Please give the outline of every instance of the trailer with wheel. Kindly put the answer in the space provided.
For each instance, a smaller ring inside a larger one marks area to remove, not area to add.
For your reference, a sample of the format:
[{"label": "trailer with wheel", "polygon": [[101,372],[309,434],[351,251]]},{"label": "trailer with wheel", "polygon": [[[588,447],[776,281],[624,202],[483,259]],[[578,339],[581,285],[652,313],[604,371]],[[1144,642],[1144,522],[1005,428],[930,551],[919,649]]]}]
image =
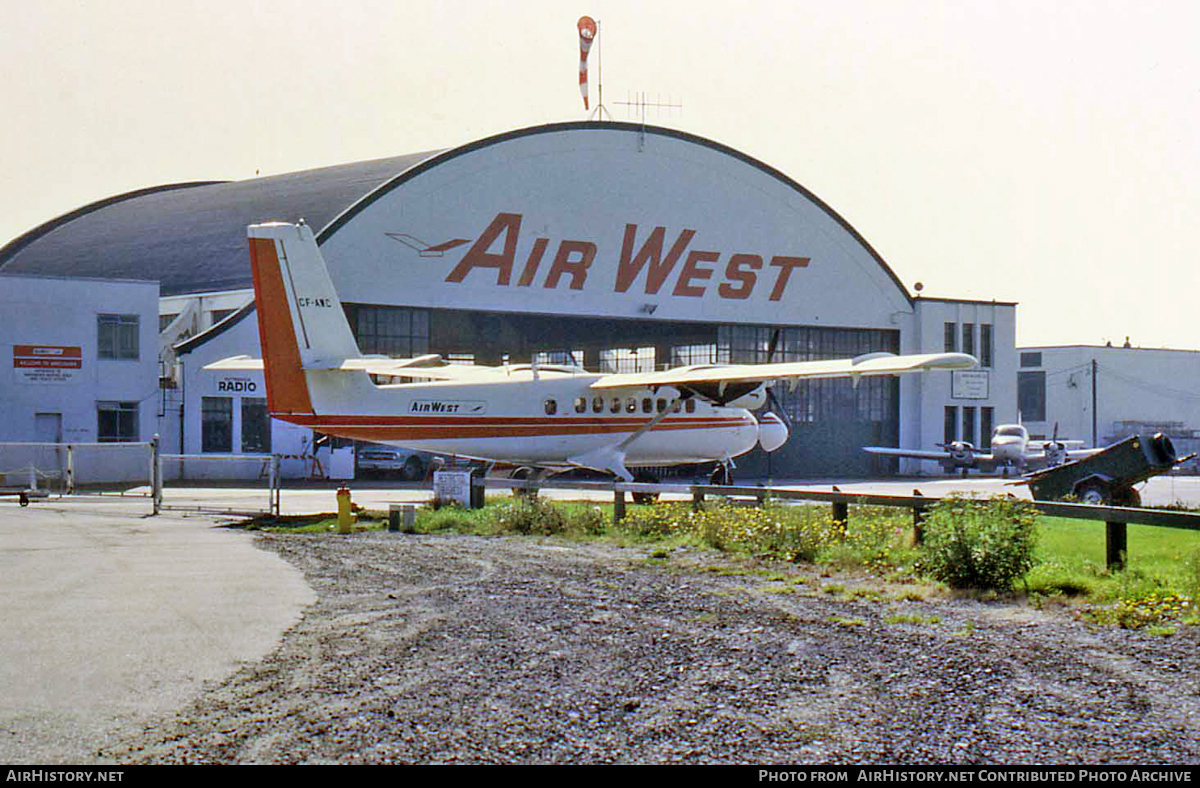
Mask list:
[{"label": "trailer with wheel", "polygon": [[1140,496],[1134,485],[1166,472],[1195,455],[1179,458],[1169,437],[1161,433],[1150,435],[1133,435],[1087,457],[1031,473],[1026,480],[1036,501],[1054,501],[1072,499],[1091,504],[1136,507],[1141,505]]}]

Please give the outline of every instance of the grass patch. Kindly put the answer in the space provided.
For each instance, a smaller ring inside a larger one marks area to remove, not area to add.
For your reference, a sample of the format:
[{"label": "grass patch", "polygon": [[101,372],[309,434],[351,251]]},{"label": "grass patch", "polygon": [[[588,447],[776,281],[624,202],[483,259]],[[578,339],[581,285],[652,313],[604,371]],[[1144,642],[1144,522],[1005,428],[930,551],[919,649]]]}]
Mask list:
[{"label": "grass patch", "polygon": [[[338,520],[335,514],[319,514],[317,515],[284,515],[277,517],[269,515],[263,515],[235,524],[248,531],[261,531],[271,533],[338,533]],[[382,530],[387,524],[386,517],[378,513],[365,511],[357,513],[351,527],[351,533],[357,533]]]},{"label": "grass patch", "polygon": [[897,614],[887,616],[883,618],[884,623],[889,624],[904,624],[927,625],[937,624],[941,622],[941,618],[937,616],[924,616],[917,614]]}]

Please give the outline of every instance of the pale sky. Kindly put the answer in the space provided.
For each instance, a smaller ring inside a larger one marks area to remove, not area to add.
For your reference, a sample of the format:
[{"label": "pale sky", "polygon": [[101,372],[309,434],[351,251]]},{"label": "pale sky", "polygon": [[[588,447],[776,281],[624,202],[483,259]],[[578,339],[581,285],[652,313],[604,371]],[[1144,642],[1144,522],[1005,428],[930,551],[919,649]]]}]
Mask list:
[{"label": "pale sky", "polygon": [[602,68],[605,103],[616,120],[633,119],[624,103],[638,92],[684,105],[682,110],[651,112],[647,120],[725,143],[784,172],[823,199],[868,240],[909,288],[922,281],[925,296],[1016,301],[1018,344],[1132,344],[1144,347],[1200,348],[1197,328],[1200,192],[1200,3],[1184,0],[844,0],[838,3],[617,0],[483,2],[479,0],[181,0],[88,2],[0,0],[0,244],[61,213],[128,190],[180,181],[239,179],[459,145],[492,134],[549,122],[586,119],[577,84],[579,15],[589,14],[601,23],[601,40],[590,56],[593,81]]}]

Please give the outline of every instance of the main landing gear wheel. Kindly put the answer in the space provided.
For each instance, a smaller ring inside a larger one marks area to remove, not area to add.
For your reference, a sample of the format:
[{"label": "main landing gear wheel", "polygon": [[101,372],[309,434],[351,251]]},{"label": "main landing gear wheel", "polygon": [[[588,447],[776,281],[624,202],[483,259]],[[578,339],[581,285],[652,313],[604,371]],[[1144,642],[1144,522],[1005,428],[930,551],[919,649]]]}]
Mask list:
[{"label": "main landing gear wheel", "polygon": [[[655,492],[633,492],[632,499],[635,504],[653,504],[659,499],[659,493]],[[638,483],[656,484],[661,481],[655,474],[647,472],[639,472],[634,475],[633,482]]]},{"label": "main landing gear wheel", "polygon": [[733,484],[733,480],[731,470],[727,465],[719,464],[710,475],[709,482],[712,485],[729,486]]},{"label": "main landing gear wheel", "polygon": [[[537,477],[534,469],[526,467],[515,469],[509,477],[514,480],[533,480]],[[536,498],[538,493],[536,489],[514,487],[511,492],[515,498],[531,500]]]}]

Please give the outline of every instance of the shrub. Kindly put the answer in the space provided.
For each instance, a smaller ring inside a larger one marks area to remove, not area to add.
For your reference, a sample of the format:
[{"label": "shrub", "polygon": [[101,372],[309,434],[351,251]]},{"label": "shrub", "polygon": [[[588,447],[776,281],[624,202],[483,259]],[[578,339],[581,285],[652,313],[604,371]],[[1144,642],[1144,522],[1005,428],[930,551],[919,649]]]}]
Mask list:
[{"label": "shrub", "polygon": [[1027,502],[1018,499],[996,496],[985,500],[952,496],[934,506],[924,521],[924,543],[921,550],[920,568],[922,572],[954,588],[973,588],[989,590],[1006,590],[1033,567],[1036,542],[1036,510]]}]

